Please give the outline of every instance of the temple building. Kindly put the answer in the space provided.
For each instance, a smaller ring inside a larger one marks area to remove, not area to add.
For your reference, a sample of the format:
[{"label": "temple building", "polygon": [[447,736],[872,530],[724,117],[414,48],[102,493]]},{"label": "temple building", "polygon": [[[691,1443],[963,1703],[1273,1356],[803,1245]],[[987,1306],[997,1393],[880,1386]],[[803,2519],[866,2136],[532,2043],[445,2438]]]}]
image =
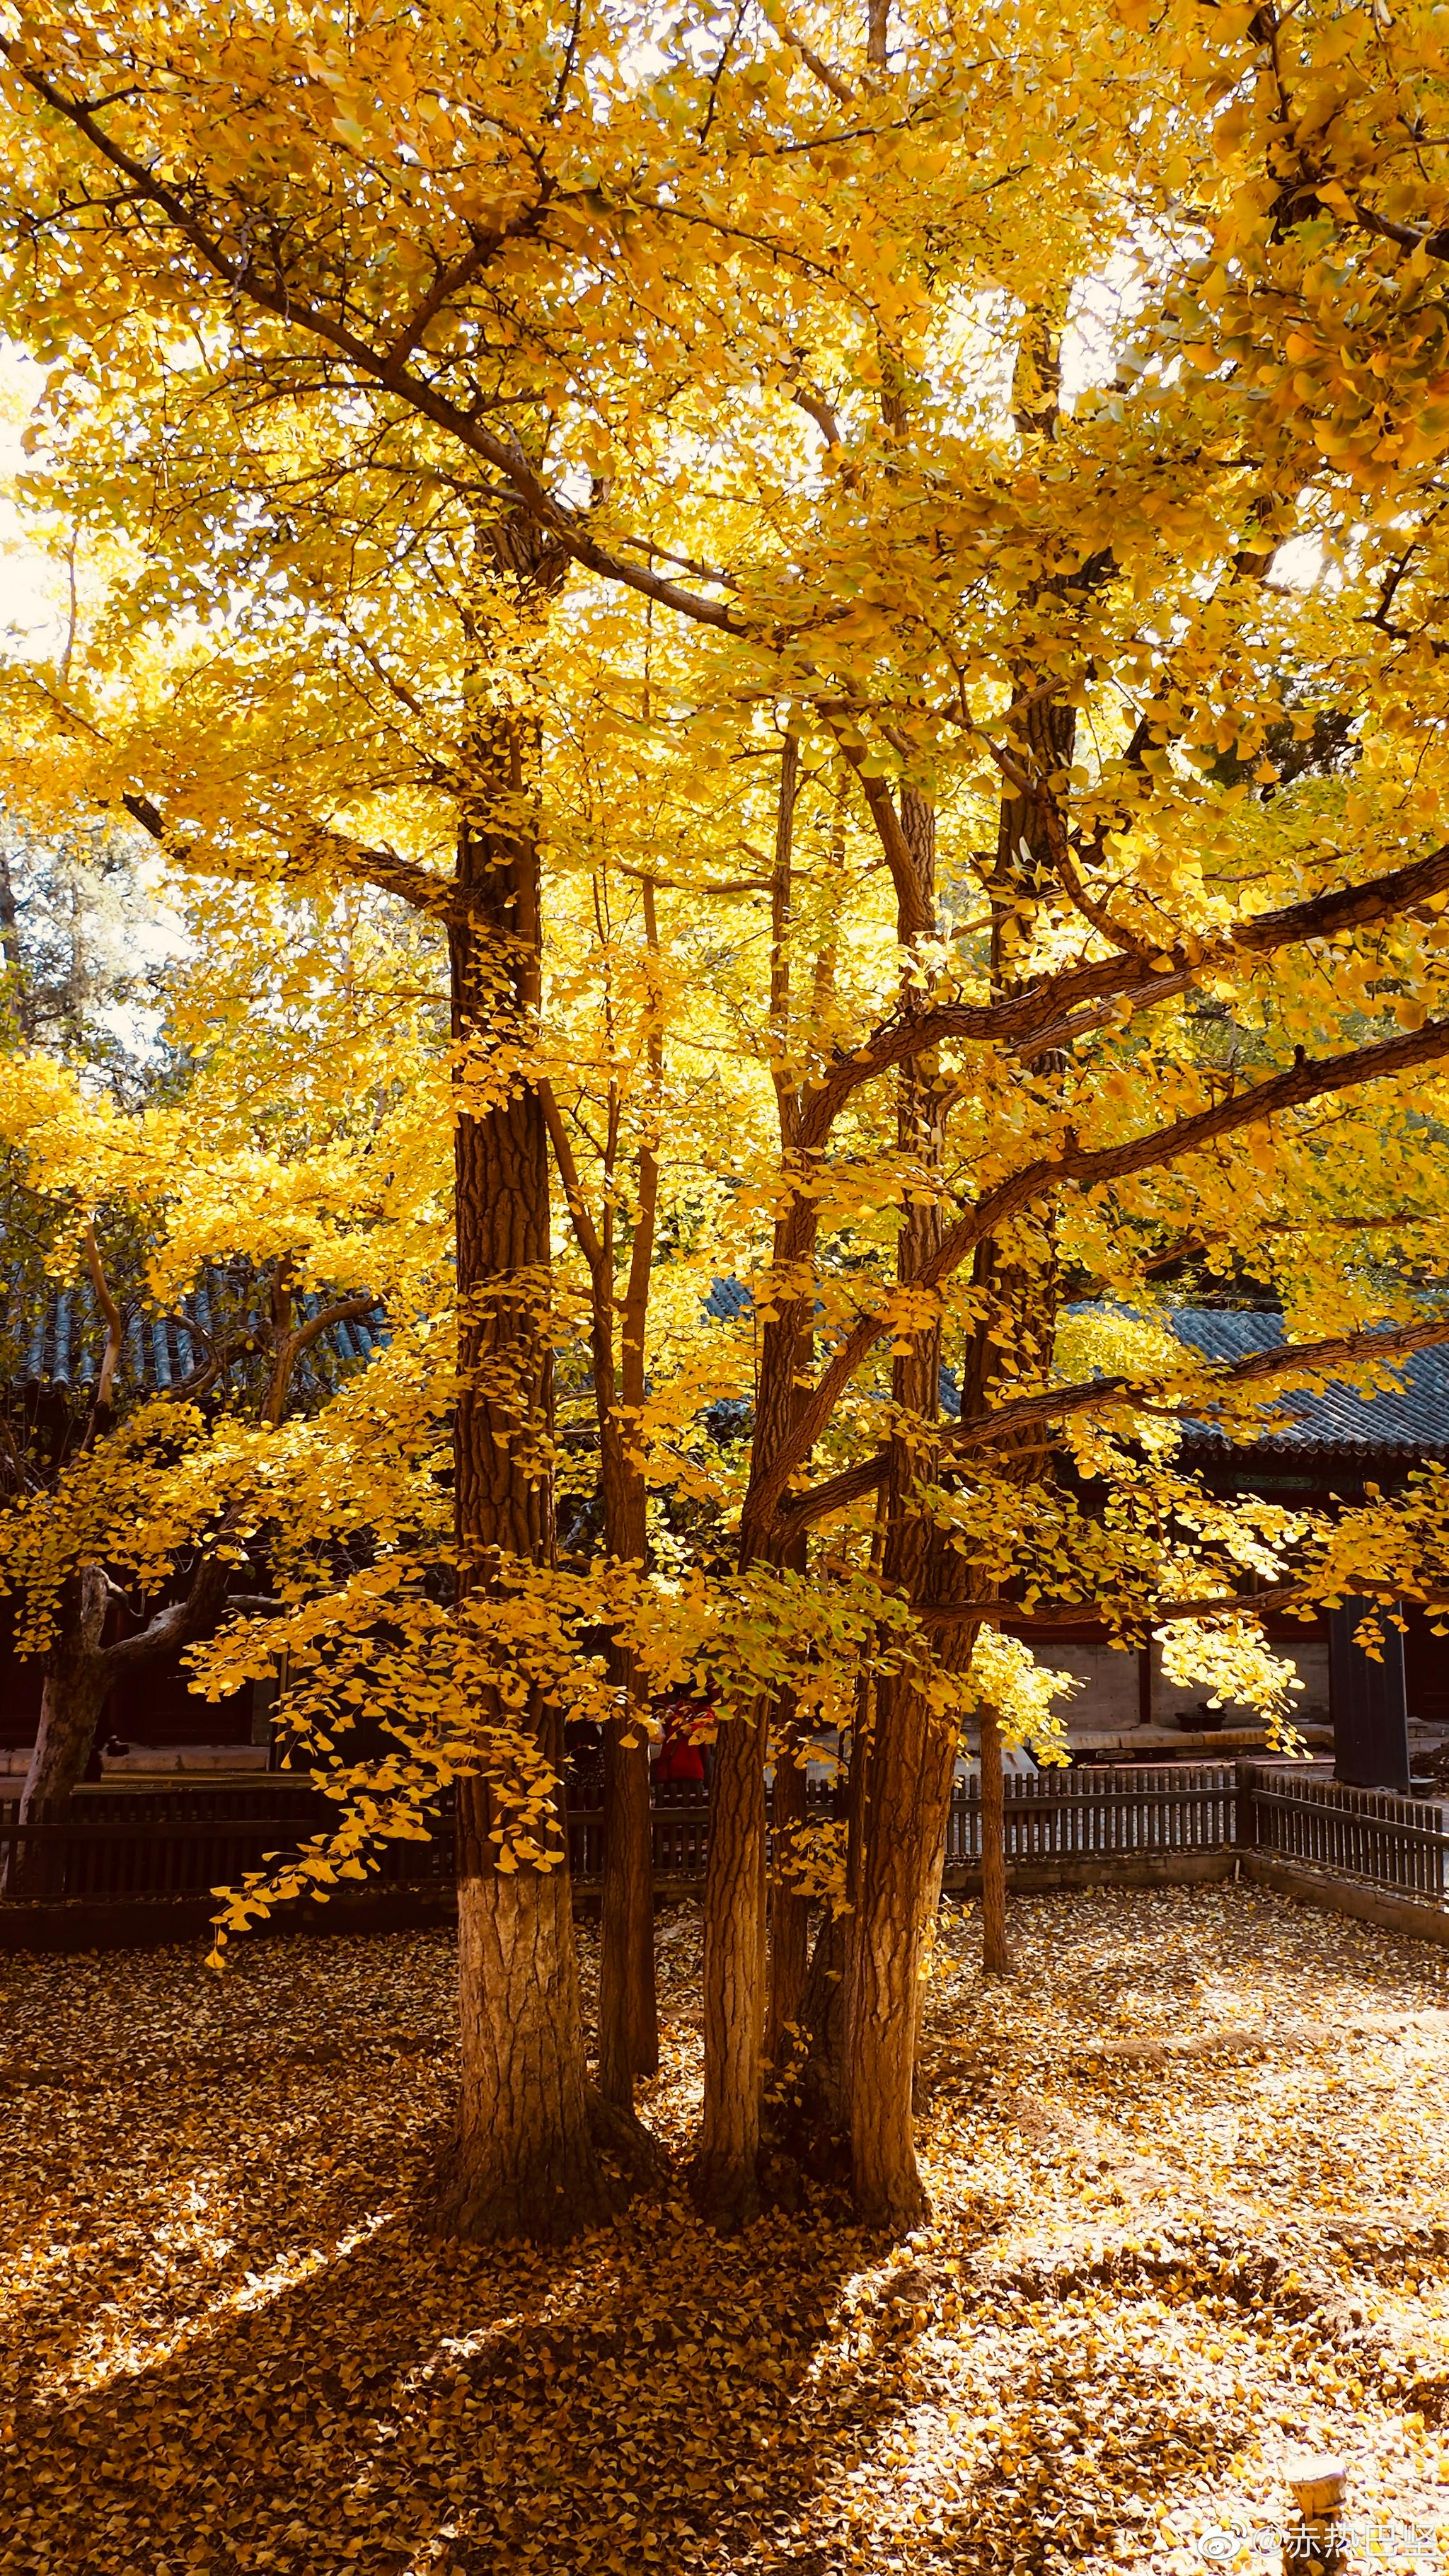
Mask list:
[{"label": "temple building", "polygon": [[[1425,1461],[1449,1459],[1449,1352],[1449,1346],[1414,1353],[1393,1365],[1398,1387],[1367,1395],[1333,1382],[1316,1391],[1286,1393],[1252,1446],[1237,1445],[1208,1423],[1189,1424],[1176,1460],[1221,1495],[1257,1494],[1288,1506],[1329,1510],[1360,1502],[1370,1484],[1390,1493]],[[1068,1732],[1076,1752],[1101,1756],[1237,1749],[1262,1740],[1261,1723],[1250,1709],[1210,1707],[1204,1687],[1173,1684],[1162,1675],[1160,1649],[1125,1650],[1111,1646],[1099,1622],[1070,1627],[1021,1621],[1018,1631],[1045,1661],[1078,1674],[1082,1686],[1069,1704]],[[1332,1715],[1329,1619],[1323,1613],[1311,1623],[1280,1615],[1264,1621],[1269,1642],[1296,1665],[1304,1687],[1295,1700],[1295,1721],[1312,1748],[1330,1746]],[[1207,1359],[1226,1366],[1282,1344],[1284,1323],[1278,1311],[1243,1307],[1187,1307],[1161,1310],[1160,1319]],[[1449,1638],[1436,1638],[1425,1612],[1405,1605],[1404,1682],[1411,1742],[1435,1743],[1449,1727]]]}]

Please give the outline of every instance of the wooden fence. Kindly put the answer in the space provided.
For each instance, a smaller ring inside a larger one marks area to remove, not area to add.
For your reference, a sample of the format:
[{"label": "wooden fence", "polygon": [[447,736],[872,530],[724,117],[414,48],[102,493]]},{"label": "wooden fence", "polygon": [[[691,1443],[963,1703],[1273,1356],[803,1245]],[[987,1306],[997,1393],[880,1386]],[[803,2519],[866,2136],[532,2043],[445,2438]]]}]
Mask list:
[{"label": "wooden fence", "polygon": [[[1005,1840],[1008,1861],[1042,1861],[1112,1855],[1212,1852],[1236,1841],[1236,1765],[1224,1762],[1213,1764],[1102,1767],[1009,1776],[1005,1783]],[[980,1779],[972,1779],[956,1789],[948,1830],[946,1881],[980,1864],[981,1852]]]},{"label": "wooden fence", "polygon": [[[16,1802],[0,1803],[0,1899],[34,1902],[198,1895],[231,1884],[336,1822],[338,1806],[306,1780],[273,1774],[243,1786],[138,1788],[83,1787],[67,1800],[41,1803],[21,1825]],[[703,1879],[709,1810],[697,1786],[657,1788],[651,1815],[654,1875],[665,1882]],[[450,1807],[437,1814],[428,1841],[387,1842],[377,1854],[373,1883],[410,1885],[450,1881],[455,1865],[454,1823]],[[571,1799],[568,1817],[571,1873],[585,1885],[602,1878],[604,1822],[600,1792],[594,1787]]]},{"label": "wooden fence", "polygon": [[1293,1769],[1245,1762],[1239,1768],[1239,1839],[1255,1849],[1435,1903],[1443,1903],[1449,1891],[1447,1807],[1389,1792],[1360,1789]]},{"label": "wooden fence", "polygon": [[[1254,1849],[1436,1903],[1449,1902],[1449,1810],[1427,1801],[1345,1787],[1294,1766],[1223,1762],[1106,1768],[1008,1777],[1004,1788],[1007,1859],[1027,1863]],[[87,1787],[19,1824],[16,1804],[0,1804],[0,1882],[6,1902],[203,1895],[288,1852],[336,1818],[336,1805],[305,1781],[271,1774],[243,1786]],[[708,1842],[709,1806],[698,1787],[657,1789],[650,1817],[657,1880],[677,1886],[702,1880]],[[445,1811],[428,1841],[386,1844],[375,1875],[385,1885],[446,1882],[454,1870],[453,1822]],[[596,1885],[603,1869],[604,1819],[597,1786],[572,1796],[567,1821],[574,1879]],[[951,1807],[946,1865],[948,1887],[980,1863],[980,1784],[959,1785]],[[828,1798],[817,1793],[810,1804],[828,1813]]]}]

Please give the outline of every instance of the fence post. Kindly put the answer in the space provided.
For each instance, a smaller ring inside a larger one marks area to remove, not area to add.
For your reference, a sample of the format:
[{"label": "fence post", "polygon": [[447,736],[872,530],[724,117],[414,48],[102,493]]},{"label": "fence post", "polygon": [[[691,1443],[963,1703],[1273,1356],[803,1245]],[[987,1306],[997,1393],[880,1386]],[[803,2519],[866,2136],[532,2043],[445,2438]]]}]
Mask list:
[{"label": "fence post", "polygon": [[[1256,1846],[1256,1821],[1255,1804],[1249,1777],[1251,1765],[1239,1757],[1234,1763],[1234,1783],[1231,1793],[1231,1825],[1230,1840],[1236,1852]],[[1236,1860],[1233,1874],[1239,1874]]]}]

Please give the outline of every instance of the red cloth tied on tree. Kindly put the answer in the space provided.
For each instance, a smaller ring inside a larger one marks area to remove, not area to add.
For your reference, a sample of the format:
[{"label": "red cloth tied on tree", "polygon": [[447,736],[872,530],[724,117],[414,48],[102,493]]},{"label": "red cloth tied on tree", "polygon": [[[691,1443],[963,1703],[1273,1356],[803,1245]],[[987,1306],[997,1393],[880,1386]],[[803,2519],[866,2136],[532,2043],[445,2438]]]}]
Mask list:
[{"label": "red cloth tied on tree", "polygon": [[706,1774],[701,1744],[695,1737],[714,1727],[713,1710],[675,1701],[664,1712],[664,1735],[655,1766],[655,1780],[662,1784],[692,1783],[703,1786]]}]

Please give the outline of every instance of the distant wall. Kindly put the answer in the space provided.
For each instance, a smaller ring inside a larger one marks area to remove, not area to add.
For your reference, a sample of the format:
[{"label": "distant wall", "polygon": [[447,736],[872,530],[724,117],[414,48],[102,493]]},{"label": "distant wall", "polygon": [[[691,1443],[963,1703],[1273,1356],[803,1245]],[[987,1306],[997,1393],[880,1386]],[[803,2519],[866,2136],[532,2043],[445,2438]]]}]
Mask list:
[{"label": "distant wall", "polygon": [[[1056,1643],[1041,1635],[1031,1642],[1038,1659],[1052,1668],[1068,1670],[1078,1677],[1082,1686],[1067,1704],[1068,1734],[1075,1739],[1103,1733],[1132,1731],[1141,1723],[1140,1654],[1101,1642]],[[1274,1650],[1296,1666],[1305,1689],[1294,1698],[1294,1714],[1301,1722],[1328,1723],[1329,1707],[1328,1649],[1326,1642],[1308,1639],[1277,1645]],[[1171,1728],[1187,1715],[1205,1709],[1209,1694],[1205,1685],[1177,1685],[1164,1680],[1154,1653],[1151,1695],[1151,1725]],[[1253,1722],[1255,1712],[1224,1702],[1221,1722],[1240,1725]],[[1210,1725],[1217,1713],[1209,1711],[1203,1723]]]}]

